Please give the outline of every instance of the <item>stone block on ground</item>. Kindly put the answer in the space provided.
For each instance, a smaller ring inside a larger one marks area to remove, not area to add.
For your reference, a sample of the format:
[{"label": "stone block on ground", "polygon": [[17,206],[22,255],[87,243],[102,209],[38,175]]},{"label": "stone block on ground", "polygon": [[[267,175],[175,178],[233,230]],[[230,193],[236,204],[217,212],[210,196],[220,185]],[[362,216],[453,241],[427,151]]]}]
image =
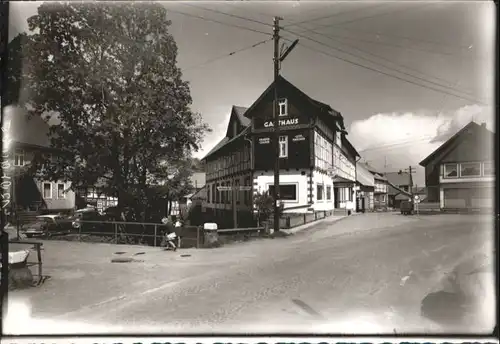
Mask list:
[{"label": "stone block on ground", "polygon": [[205,231],[203,235],[204,235],[204,245],[202,245],[206,248],[214,248],[219,247],[221,246],[221,242],[219,238],[219,236],[216,230],[211,230],[209,231]]},{"label": "stone block on ground", "polygon": [[22,289],[28,288],[33,286],[33,276],[31,270],[24,264],[19,264],[14,267],[10,267],[9,273],[8,284],[9,290]]}]

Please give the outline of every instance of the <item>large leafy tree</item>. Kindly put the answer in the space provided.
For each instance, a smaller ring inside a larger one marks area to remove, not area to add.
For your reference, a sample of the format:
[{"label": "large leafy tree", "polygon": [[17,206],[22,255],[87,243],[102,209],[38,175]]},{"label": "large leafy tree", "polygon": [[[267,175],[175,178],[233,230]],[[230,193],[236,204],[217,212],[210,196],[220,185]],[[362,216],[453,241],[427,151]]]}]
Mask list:
[{"label": "large leafy tree", "polygon": [[59,124],[51,126],[51,146],[65,152],[52,158],[38,157],[33,167],[46,179],[71,181],[73,189],[89,186],[103,180],[107,192],[117,194],[120,208],[127,203],[147,198],[150,193],[150,186],[166,180],[174,168],[189,157],[191,151],[196,151],[204,133],[209,129],[190,108],[192,102],[188,83],[182,80],[181,70],[176,66],[177,46],[167,27],[171,24],[167,17],[167,10],[159,4],[133,3],[44,3],[38,9],[38,14],[28,19],[29,29],[34,32],[25,51],[28,61],[23,77],[27,80],[30,103],[27,107],[32,115],[39,116],[48,113],[57,113]]}]

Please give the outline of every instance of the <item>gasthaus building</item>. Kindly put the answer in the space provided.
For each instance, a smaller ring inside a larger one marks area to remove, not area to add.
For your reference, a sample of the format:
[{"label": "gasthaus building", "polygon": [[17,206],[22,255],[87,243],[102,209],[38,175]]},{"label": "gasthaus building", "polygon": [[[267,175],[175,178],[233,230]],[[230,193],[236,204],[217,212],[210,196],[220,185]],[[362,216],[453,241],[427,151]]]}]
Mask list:
[{"label": "gasthaus building", "polygon": [[[312,99],[281,76],[278,80],[279,107],[280,194],[286,213],[303,213],[316,211],[333,210],[344,213],[355,209],[356,161],[360,156],[348,140],[342,115],[328,105]],[[275,157],[273,142],[274,137],[273,126],[274,83],[272,83],[256,101],[248,108],[233,106],[226,135],[203,159],[206,163],[207,183],[207,196],[202,208],[207,219],[229,226],[233,223],[233,216],[237,216],[239,225],[243,226],[251,220],[253,215],[253,198],[256,194],[268,191],[272,196],[274,184],[274,161]],[[218,186],[225,186],[227,191],[219,191]],[[228,186],[232,187],[234,191],[229,191]]]}]

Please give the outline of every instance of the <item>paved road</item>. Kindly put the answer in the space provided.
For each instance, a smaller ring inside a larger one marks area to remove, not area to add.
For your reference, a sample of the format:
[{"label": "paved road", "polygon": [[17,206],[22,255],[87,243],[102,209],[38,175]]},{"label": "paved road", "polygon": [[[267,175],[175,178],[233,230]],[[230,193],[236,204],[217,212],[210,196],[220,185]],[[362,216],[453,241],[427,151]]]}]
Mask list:
[{"label": "paved road", "polygon": [[[326,221],[288,238],[255,241],[214,250],[190,251],[191,257],[181,258],[156,250],[144,249],[143,262],[104,268],[105,258],[96,265],[95,257],[87,257],[86,268],[95,267],[94,283],[87,278],[85,283],[72,276],[79,284],[71,284],[66,277],[64,288],[49,284],[30,296],[34,317],[51,318],[56,323],[69,320],[83,324],[117,325],[117,331],[138,332],[233,332],[268,331],[344,333],[404,332],[411,333],[450,331],[474,332],[489,327],[490,323],[444,324],[428,320],[420,315],[421,302],[429,293],[451,288],[442,282],[460,262],[478,252],[493,251],[492,224],[485,217],[450,215],[411,217],[383,213],[353,216],[334,223]],[[71,329],[80,333],[92,331],[87,325]],[[81,265],[72,272],[81,275],[85,269]],[[117,247],[105,246],[115,251]]]}]

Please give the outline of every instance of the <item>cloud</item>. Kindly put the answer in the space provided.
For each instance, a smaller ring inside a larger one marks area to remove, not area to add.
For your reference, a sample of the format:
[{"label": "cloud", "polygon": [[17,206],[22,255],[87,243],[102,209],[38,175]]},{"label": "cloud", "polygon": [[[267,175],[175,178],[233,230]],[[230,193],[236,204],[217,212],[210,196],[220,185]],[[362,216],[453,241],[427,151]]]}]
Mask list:
[{"label": "cloud", "polygon": [[[382,113],[376,114],[364,120],[354,121],[351,125],[349,132],[349,139],[363,158],[376,168],[390,171],[405,168],[410,165],[415,166],[445,141],[457,132],[472,120],[478,123],[485,122],[489,130],[494,131],[494,120],[492,108],[475,105],[468,105],[451,111],[445,112],[439,112],[428,110],[421,110],[416,112],[396,113]],[[423,184],[423,176],[419,175],[419,184]]]}]

